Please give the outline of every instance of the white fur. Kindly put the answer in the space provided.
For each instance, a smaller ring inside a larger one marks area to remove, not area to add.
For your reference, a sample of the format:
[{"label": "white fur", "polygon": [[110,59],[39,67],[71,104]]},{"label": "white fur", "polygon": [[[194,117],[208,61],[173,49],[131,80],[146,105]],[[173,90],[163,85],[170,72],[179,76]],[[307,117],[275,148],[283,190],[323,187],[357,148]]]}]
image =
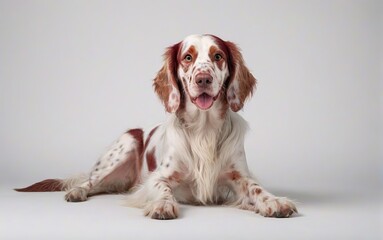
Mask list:
[{"label": "white fur", "polygon": [[[257,212],[264,216],[287,217],[296,212],[295,206],[289,199],[276,197],[261,187],[251,175],[247,166],[244,145],[245,134],[248,128],[246,121],[238,114],[230,109],[229,105],[224,96],[217,98],[209,109],[202,110],[191,100],[197,95],[207,91],[214,96],[224,91],[223,86],[229,75],[227,58],[223,64],[223,68],[219,69],[216,63],[212,62],[208,55],[210,47],[218,45],[210,35],[193,35],[182,41],[181,56],[193,45],[199,57],[195,60],[195,68],[190,67],[186,72],[179,65],[177,78],[188,80],[182,81],[184,93],[174,86],[169,97],[170,112],[167,121],[159,126],[151,136],[143,151],[138,151],[140,143],[133,134],[126,133],[112,146],[96,165],[89,175],[88,179],[68,185],[69,191],[66,197],[68,201],[82,201],[92,194],[117,188],[114,186],[125,182],[124,189],[132,182],[134,186],[126,201],[126,205],[144,208],[145,215],[159,219],[172,219],[178,216],[178,202],[192,204],[208,204],[225,203]],[[210,87],[201,90],[195,83],[194,78],[201,71],[210,73],[213,79]],[[227,91],[228,95],[235,104],[242,105],[236,94],[241,86],[235,80]],[[152,173],[147,166],[150,154],[155,157],[156,168]],[[179,105],[180,93],[184,94],[182,109],[177,111]],[[142,159],[142,166],[139,170],[128,166],[138,166]],[[255,84],[255,80],[249,72],[243,76],[250,76]],[[178,94],[172,99],[171,94]],[[243,66],[242,71],[248,69]]]}]

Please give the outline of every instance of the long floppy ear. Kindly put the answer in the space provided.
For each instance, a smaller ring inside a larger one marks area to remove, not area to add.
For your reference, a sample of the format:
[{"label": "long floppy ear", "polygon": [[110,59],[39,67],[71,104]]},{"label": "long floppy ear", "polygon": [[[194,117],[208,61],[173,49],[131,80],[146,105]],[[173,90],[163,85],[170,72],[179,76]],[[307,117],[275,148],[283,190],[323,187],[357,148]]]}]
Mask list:
[{"label": "long floppy ear", "polygon": [[232,42],[226,41],[225,43],[229,51],[230,59],[229,67],[230,75],[226,94],[229,105],[232,111],[236,112],[243,108],[244,103],[247,98],[251,96],[256,85],[256,80],[245,65],[242,55],[238,47]]},{"label": "long floppy ear", "polygon": [[164,54],[164,65],[159,71],[157,75],[154,80],[153,84],[155,91],[164,104],[167,112],[172,113],[176,112],[180,104],[180,91],[177,82],[177,56],[180,43],[178,43],[168,48],[167,48]]}]

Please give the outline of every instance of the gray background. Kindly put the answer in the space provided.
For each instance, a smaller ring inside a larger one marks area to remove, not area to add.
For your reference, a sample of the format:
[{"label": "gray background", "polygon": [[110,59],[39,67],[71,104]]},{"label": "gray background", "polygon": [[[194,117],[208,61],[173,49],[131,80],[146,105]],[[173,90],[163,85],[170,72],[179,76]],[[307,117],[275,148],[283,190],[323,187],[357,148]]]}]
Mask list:
[{"label": "gray background", "polygon": [[152,80],[162,65],[162,55],[164,48],[181,40],[187,35],[197,33],[211,33],[236,43],[241,47],[247,65],[258,80],[257,91],[241,113],[251,126],[246,145],[249,167],[265,186],[277,192],[289,194],[301,201],[308,199],[324,199],[337,194],[341,196],[379,196],[382,181],[383,135],[382,121],[383,92],[382,1],[221,1],[0,1],[0,180],[1,186],[15,187],[46,178],[66,177],[76,173],[87,172],[106,147],[126,129],[138,127],[150,128],[163,121],[167,115],[152,88]]}]

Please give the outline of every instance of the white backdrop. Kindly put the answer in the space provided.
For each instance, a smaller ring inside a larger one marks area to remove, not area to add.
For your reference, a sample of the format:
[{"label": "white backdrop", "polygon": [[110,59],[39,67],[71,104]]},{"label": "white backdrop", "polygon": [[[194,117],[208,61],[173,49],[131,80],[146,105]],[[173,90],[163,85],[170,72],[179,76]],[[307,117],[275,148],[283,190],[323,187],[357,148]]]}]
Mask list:
[{"label": "white backdrop", "polygon": [[103,150],[126,129],[140,126],[149,128],[164,120],[166,112],[153,92],[151,81],[161,66],[164,48],[183,39],[186,35],[197,33],[211,33],[236,43],[242,48],[245,61],[258,80],[258,90],[241,113],[251,125],[247,140],[247,154],[250,168],[265,185],[272,188],[306,192],[325,191],[363,191],[377,189],[382,173],[382,115],[382,49],[382,6],[376,1],[221,1],[0,1],[0,178],[1,184],[16,185],[54,177],[66,177],[76,173],[88,171]]}]

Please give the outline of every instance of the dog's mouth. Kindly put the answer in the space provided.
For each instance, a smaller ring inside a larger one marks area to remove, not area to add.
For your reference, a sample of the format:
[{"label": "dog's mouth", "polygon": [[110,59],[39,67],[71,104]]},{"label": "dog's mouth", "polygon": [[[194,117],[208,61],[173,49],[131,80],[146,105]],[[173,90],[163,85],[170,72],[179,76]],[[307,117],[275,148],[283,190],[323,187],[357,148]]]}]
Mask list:
[{"label": "dog's mouth", "polygon": [[194,98],[191,99],[194,104],[199,108],[203,110],[208,110],[213,105],[214,101],[218,98],[219,94],[218,95],[214,97],[206,93],[203,93],[198,96]]}]

